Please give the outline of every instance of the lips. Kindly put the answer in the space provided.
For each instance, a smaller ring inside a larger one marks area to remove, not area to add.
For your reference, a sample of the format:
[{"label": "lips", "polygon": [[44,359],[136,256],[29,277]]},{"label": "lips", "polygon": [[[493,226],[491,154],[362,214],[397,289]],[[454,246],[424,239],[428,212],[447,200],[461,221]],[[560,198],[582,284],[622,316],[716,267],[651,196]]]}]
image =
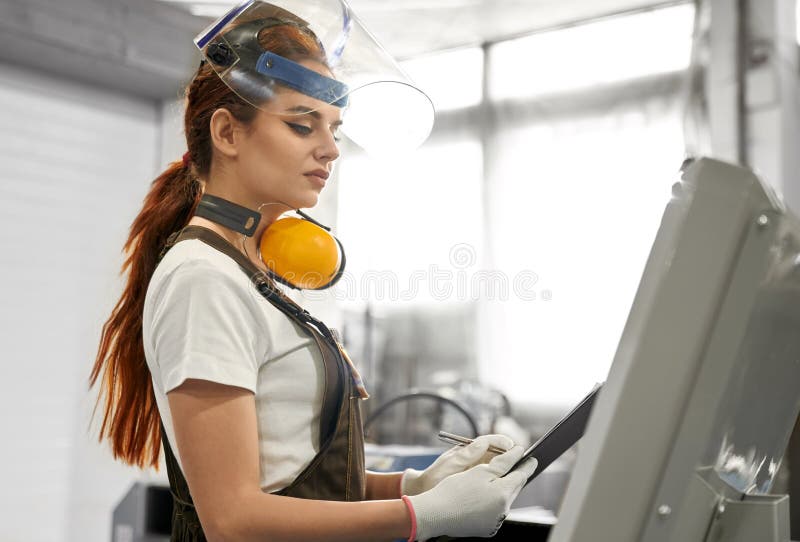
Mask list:
[{"label": "lips", "polygon": [[329,176],[329,174],[326,170],[322,169],[318,169],[313,171],[307,172],[303,175],[310,176],[314,176],[319,177],[323,180],[327,180]]},{"label": "lips", "polygon": [[320,190],[324,188],[326,184],[326,180],[330,174],[326,171],[321,169],[310,172],[304,174],[313,184],[317,186]]}]

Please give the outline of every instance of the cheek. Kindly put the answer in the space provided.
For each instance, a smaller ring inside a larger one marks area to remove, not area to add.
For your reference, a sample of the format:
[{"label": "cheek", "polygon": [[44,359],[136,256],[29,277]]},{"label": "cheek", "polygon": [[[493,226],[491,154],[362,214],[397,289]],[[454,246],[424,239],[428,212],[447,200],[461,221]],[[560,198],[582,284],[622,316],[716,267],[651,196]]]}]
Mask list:
[{"label": "cheek", "polygon": [[276,138],[271,141],[269,145],[265,147],[264,152],[276,167],[285,168],[297,168],[304,162],[304,158],[308,153],[308,143],[301,138],[290,136],[280,138]]},{"label": "cheek", "polygon": [[261,178],[266,175],[272,177],[292,176],[307,163],[306,156],[313,151],[313,147],[309,140],[295,136],[287,131],[281,120],[273,119],[267,119],[252,132],[247,144],[248,164],[247,169],[251,175]]},{"label": "cheek", "polygon": [[302,169],[301,151],[296,141],[291,137],[255,133],[248,143],[245,169],[249,184],[260,186],[265,182],[281,184],[294,176],[297,170]]},{"label": "cheek", "polygon": [[251,140],[252,145],[255,151],[263,155],[271,155],[273,156],[280,155],[290,142],[281,125],[274,121],[256,131]]},{"label": "cheek", "polygon": [[257,132],[248,140],[246,148],[247,157],[246,158],[249,168],[262,168],[273,162],[276,148],[276,142],[266,134]]}]

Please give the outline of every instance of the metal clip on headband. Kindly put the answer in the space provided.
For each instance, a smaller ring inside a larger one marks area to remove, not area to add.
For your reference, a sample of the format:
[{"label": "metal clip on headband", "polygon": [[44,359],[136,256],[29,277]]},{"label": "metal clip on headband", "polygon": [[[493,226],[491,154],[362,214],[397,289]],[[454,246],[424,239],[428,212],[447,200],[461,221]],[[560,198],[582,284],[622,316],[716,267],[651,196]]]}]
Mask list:
[{"label": "metal clip on headband", "polygon": [[195,215],[210,220],[249,237],[253,236],[261,218],[260,213],[218,197],[208,194],[204,194],[198,204]]}]

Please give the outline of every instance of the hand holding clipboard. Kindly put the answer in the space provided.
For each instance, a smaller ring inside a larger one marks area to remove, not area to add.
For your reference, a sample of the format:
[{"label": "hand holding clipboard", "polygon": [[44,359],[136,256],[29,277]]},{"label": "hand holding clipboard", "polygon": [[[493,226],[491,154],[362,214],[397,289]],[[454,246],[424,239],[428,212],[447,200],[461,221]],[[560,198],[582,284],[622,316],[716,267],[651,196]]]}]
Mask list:
[{"label": "hand holding clipboard", "polygon": [[597,384],[587,396],[544,435],[526,450],[521,459],[512,467],[511,472],[531,457],[535,457],[538,461],[538,466],[526,484],[531,482],[541,472],[577,442],[584,434],[592,408],[597,396],[602,388],[602,384]]},{"label": "hand holding clipboard", "polygon": [[[535,477],[577,442],[584,434],[593,405],[598,394],[602,388],[602,384],[597,384],[587,396],[544,435],[526,450],[522,457],[516,462],[509,472],[513,471],[530,458],[535,457],[538,462],[538,466],[526,483],[530,483]],[[469,444],[473,440],[443,431],[439,431],[439,439],[461,446]],[[503,453],[505,450],[489,450],[495,453]]]}]

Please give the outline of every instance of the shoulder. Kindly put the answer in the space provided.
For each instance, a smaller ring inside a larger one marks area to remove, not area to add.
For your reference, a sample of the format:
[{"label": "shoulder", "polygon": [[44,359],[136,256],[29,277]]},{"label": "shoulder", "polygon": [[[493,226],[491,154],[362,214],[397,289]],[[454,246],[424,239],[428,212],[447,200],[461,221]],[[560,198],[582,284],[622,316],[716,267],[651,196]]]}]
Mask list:
[{"label": "shoulder", "polygon": [[179,242],[167,252],[155,270],[151,279],[150,286],[156,286],[161,282],[215,280],[245,289],[250,289],[251,281],[234,260],[214,248],[199,240],[193,239]]},{"label": "shoulder", "polygon": [[237,300],[254,309],[258,306],[258,293],[245,272],[230,258],[200,240],[186,240],[178,243],[167,252],[153,273],[147,289],[146,305],[169,299],[201,298],[228,303]]},{"label": "shoulder", "polygon": [[175,272],[205,274],[225,276],[240,280],[244,285],[250,281],[237,264],[229,257],[200,240],[190,239],[178,243],[169,250],[158,265],[153,275],[152,281],[167,277]]}]

